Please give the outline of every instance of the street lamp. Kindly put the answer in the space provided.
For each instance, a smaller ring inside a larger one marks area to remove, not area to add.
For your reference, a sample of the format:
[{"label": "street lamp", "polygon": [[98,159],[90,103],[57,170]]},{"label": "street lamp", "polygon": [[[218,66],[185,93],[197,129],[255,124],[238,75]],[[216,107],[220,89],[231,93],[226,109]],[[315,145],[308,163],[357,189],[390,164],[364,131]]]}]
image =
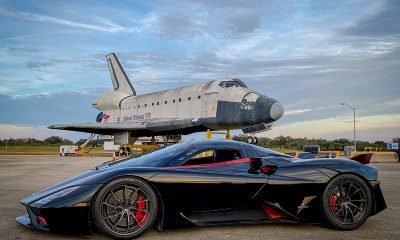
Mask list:
[{"label": "street lamp", "polygon": [[346,103],[343,102],[339,104],[344,105],[345,105],[352,109],[353,110],[354,122],[354,134],[353,132],[354,136],[354,151],[357,151],[356,146],[356,132],[355,121],[356,117],[355,112],[356,111],[355,107],[352,106]]}]

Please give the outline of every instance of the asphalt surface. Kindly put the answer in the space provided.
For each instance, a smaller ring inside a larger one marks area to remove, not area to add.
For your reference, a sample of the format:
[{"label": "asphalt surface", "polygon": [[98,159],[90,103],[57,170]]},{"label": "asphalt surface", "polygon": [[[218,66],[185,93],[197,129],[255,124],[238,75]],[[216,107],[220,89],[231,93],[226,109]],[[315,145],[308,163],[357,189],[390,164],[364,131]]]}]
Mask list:
[{"label": "asphalt surface", "polygon": [[[358,229],[346,232],[328,229],[322,225],[276,224],[212,227],[207,227],[166,231],[160,232],[153,229],[138,239],[227,239],[231,240],[236,239],[292,239],[336,239],[400,239],[400,163],[375,163],[379,169],[383,192],[388,208],[379,214],[368,219],[366,223]],[[27,212],[19,202],[21,198],[75,175],[110,159],[106,158],[63,157],[49,156],[0,156],[0,239],[80,239],[81,237],[76,235],[42,232],[24,227],[15,222],[14,218]],[[91,239],[110,239],[97,231],[92,234]]]}]

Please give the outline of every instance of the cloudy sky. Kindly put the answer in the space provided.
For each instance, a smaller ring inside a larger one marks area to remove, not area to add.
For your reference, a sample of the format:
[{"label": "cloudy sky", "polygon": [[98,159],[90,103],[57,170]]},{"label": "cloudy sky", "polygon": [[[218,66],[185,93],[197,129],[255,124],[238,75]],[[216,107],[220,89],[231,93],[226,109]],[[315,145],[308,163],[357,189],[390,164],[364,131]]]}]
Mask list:
[{"label": "cloudy sky", "polygon": [[34,137],[42,139],[52,135],[60,135],[74,140],[86,136],[85,134],[45,129],[55,123],[84,122],[94,121],[98,111],[91,107],[91,103],[98,95],[113,88],[104,55],[111,52],[116,52],[138,94],[227,77],[241,78],[249,87],[280,101],[285,107],[285,114],[265,136],[289,135],[299,137],[352,138],[352,110],[338,103],[345,102],[357,108],[357,132],[360,139],[389,141],[392,137],[400,136],[400,13],[400,1],[378,1],[356,0],[334,1],[247,1],[243,0],[163,1],[4,1],[0,0],[0,138],[19,137]]}]

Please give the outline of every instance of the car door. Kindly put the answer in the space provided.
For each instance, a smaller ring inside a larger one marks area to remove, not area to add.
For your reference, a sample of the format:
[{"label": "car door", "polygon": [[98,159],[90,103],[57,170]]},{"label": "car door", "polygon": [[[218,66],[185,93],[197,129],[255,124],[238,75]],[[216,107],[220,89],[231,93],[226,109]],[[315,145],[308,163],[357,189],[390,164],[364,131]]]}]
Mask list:
[{"label": "car door", "polygon": [[[247,152],[239,148],[222,149],[216,148],[207,148],[193,152],[180,166],[174,167],[170,167],[155,177],[160,181],[165,181],[160,187],[166,196],[166,201],[185,210],[196,211],[216,210],[224,208],[231,208],[247,204],[268,179],[266,175],[262,174],[256,173],[250,169],[250,158],[248,158]],[[195,159],[198,156],[204,156],[204,158]],[[213,151],[213,156],[206,155]],[[199,164],[195,164],[197,160]]]}]

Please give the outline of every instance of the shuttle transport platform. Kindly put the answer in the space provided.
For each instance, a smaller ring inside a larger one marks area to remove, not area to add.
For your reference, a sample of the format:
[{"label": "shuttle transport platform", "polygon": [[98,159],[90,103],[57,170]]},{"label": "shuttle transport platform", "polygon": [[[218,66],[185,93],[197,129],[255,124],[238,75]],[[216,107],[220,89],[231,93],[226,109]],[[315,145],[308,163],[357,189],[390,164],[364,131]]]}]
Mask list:
[{"label": "shuttle transport platform", "polygon": [[[380,214],[373,216],[360,228],[353,231],[338,231],[329,229],[321,225],[303,225],[281,224],[250,225],[196,228],[159,232],[153,229],[139,238],[142,239],[227,239],[231,240],[236,239],[297,239],[301,240],[310,239],[400,239],[400,189],[398,185],[400,181],[400,163],[374,163],[379,169],[382,190],[386,200],[388,208]],[[15,217],[25,213],[25,209],[19,202],[22,198],[102,163],[111,159],[107,157],[82,157],[64,158],[57,156],[0,156],[0,211],[1,215],[0,232],[2,239],[81,239],[81,236],[68,234],[41,232],[21,226],[15,221]],[[109,239],[94,228],[91,239]]]}]

